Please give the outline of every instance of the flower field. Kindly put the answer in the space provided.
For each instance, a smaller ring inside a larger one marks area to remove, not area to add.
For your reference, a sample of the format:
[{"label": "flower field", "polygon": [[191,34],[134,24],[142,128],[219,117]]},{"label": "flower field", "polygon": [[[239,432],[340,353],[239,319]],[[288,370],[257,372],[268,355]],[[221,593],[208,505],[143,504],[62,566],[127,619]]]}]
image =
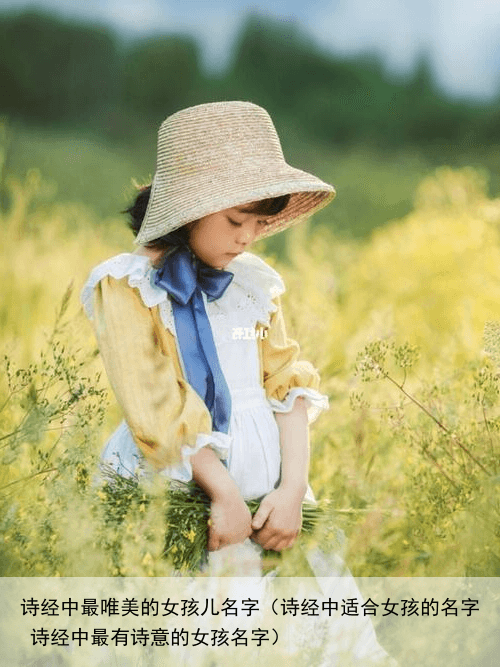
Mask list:
[{"label": "flower field", "polygon": [[[312,428],[311,484],[318,498],[329,500],[331,528],[340,527],[348,534],[347,563],[356,576],[498,576],[500,569],[499,370],[500,350],[500,201],[488,198],[486,176],[478,170],[442,168],[424,177],[415,194],[413,210],[406,216],[379,227],[363,241],[343,240],[331,231],[326,211],[319,224],[290,230],[285,253],[273,257],[271,247],[255,246],[282,274],[288,289],[283,302],[291,336],[301,342],[302,354],[321,370],[323,391],[330,396],[330,409]],[[3,537],[0,564],[2,576],[169,576],[172,566],[163,558],[165,503],[163,489],[155,487],[128,489],[111,500],[95,480],[99,450],[121,417],[102,371],[89,324],[79,309],[78,292],[91,267],[108,256],[132,249],[131,236],[121,219],[100,217],[84,204],[63,202],[36,168],[20,176],[2,169],[2,183],[7,202],[0,214],[0,336],[3,368],[0,377],[0,530]],[[293,549],[283,557],[282,571],[302,575],[300,551]]]}]

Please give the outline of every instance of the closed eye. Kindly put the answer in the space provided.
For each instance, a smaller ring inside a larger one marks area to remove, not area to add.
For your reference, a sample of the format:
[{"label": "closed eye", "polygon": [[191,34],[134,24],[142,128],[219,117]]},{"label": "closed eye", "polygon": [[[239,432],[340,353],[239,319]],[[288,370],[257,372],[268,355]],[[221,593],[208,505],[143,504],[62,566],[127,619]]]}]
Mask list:
[{"label": "closed eye", "polygon": [[[227,217],[228,221],[232,226],[237,227],[242,227],[243,223],[232,219],[232,218]],[[257,221],[258,225],[261,226],[265,227],[269,225],[271,223],[266,219],[261,219]]]}]

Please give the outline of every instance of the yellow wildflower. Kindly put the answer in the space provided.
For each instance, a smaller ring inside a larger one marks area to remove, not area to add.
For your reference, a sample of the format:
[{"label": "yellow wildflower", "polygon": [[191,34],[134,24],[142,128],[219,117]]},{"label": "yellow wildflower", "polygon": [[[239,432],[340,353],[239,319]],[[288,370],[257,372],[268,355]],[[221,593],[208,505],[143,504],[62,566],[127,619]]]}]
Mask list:
[{"label": "yellow wildflower", "polygon": [[189,531],[183,531],[183,535],[192,543],[194,542],[196,535],[196,533],[193,528]]}]

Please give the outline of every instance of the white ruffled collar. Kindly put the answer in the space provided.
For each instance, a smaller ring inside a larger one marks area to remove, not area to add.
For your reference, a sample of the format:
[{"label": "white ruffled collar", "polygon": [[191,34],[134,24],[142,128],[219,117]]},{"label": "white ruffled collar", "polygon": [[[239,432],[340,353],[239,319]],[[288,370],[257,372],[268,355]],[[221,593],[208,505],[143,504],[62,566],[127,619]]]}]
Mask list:
[{"label": "white ruffled collar", "polygon": [[[214,303],[218,309],[222,311],[235,308],[247,310],[252,319],[263,324],[269,324],[269,315],[277,309],[273,300],[285,291],[285,286],[279,274],[258,256],[248,252],[244,252],[236,257],[225,268],[234,274],[234,278],[222,297]],[[144,304],[150,308],[159,305],[163,324],[175,333],[170,301],[165,290],[153,283],[156,270],[148,256],[131,253],[122,253],[103,262],[93,269],[81,293],[81,301],[88,318],[93,319],[93,294],[95,286],[106,276],[110,276],[118,280],[127,277],[130,286],[138,289]]]}]

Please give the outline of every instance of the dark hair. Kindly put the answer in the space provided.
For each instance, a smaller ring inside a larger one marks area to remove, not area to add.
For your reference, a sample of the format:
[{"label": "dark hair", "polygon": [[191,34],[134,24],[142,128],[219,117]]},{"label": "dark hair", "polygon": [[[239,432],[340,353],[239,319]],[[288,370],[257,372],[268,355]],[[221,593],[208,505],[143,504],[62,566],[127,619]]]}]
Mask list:
[{"label": "dark hair", "polygon": [[[144,218],[150,197],[151,191],[151,184],[140,188],[140,189],[133,204],[122,212],[129,215],[129,219],[128,223],[135,236],[137,236]],[[265,216],[272,216],[277,214],[284,210],[288,204],[290,199],[290,195],[286,194],[279,196],[260,200],[245,208],[249,212]],[[189,239],[189,228],[185,225],[170,233],[159,238],[146,243],[146,247],[154,249],[162,250],[181,243],[187,243]]]},{"label": "dark hair", "polygon": [[290,199],[290,194],[287,194],[279,196],[265,199],[255,202],[244,209],[249,212],[254,213],[259,215],[270,216],[276,215],[284,210],[288,204]]},{"label": "dark hair", "polygon": [[[136,237],[143,221],[149,201],[151,192],[151,184],[146,186],[141,187],[132,205],[122,212],[129,215],[128,225]],[[145,244],[147,248],[163,250],[173,246],[188,242],[189,238],[189,230],[185,225],[166,235]]]}]

